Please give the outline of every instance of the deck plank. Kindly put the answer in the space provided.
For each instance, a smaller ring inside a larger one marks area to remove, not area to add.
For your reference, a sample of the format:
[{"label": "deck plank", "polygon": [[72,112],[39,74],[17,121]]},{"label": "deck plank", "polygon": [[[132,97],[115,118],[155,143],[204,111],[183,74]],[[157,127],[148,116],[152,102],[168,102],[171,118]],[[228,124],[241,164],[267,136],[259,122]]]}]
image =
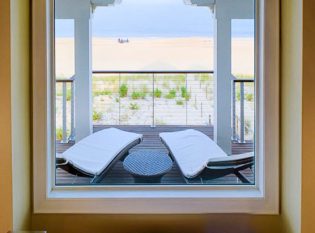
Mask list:
[{"label": "deck plank", "polygon": [[[213,139],[213,127],[209,126],[159,126],[155,127],[145,126],[114,126],[94,125],[94,132],[111,127],[115,127],[127,131],[143,134],[143,141],[129,151],[130,153],[137,150],[148,149],[153,150],[151,149],[161,150],[168,153],[167,149],[160,140],[158,136],[160,132],[169,132],[188,129],[195,129],[201,131],[209,137]],[[124,169],[121,161],[118,161],[99,184],[106,185],[111,185],[134,184],[134,178],[126,171]],[[202,175],[203,179],[197,178],[188,181],[193,184],[200,184],[202,183],[207,184],[222,185],[239,184],[240,182],[234,174],[228,174],[224,176],[218,176],[221,174],[216,174],[204,172]],[[56,185],[86,185],[90,183],[91,178],[83,176],[81,176],[73,171],[68,172],[61,169],[56,169]],[[161,183],[167,185],[186,184],[177,165],[174,163],[172,170],[163,177]],[[248,142],[246,143],[232,143],[232,154],[238,154],[253,151],[254,147],[253,142]],[[56,150],[59,154],[72,146],[74,143],[69,143],[65,144],[61,143],[57,143]],[[254,182],[254,174],[251,169],[247,169],[241,172],[252,182]]]}]

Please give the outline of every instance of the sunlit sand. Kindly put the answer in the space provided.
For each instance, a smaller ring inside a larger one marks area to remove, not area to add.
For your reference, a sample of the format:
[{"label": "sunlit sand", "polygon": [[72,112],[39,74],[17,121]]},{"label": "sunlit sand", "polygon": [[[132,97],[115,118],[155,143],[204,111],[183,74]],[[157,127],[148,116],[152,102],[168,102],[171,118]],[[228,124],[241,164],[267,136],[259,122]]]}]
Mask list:
[{"label": "sunlit sand", "polygon": [[[129,38],[129,43],[118,43],[118,38],[93,38],[92,47],[93,70],[137,70],[135,71],[147,70],[214,70],[214,46],[213,39],[209,38]],[[235,38],[232,43],[232,70],[233,74],[253,75],[254,70],[254,44],[253,39],[247,38]],[[66,77],[74,74],[74,43],[73,39],[67,38],[56,38],[56,72],[58,77]]]}]

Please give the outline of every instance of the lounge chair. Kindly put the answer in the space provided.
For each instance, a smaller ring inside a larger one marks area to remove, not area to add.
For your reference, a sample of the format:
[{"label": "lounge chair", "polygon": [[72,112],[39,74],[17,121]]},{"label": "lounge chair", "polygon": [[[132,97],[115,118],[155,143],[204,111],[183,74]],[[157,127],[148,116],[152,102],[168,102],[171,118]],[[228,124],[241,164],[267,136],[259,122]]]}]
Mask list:
[{"label": "lounge chair", "polygon": [[241,170],[252,167],[254,163],[254,153],[248,153],[228,156],[214,141],[204,134],[196,130],[188,129],[188,130],[173,132],[165,132],[159,134],[160,138],[167,148],[179,167],[185,179],[188,184],[190,179],[197,177],[206,169],[213,171],[220,172],[223,174],[233,173],[244,183],[249,183],[249,180],[240,173]]},{"label": "lounge chair", "polygon": [[80,173],[88,176],[93,177],[91,183],[96,183],[100,182],[106,173],[116,161],[122,158],[122,156],[126,155],[131,148],[140,143],[143,135],[124,131],[114,128],[108,128],[95,133],[85,138],[77,143],[61,154],[57,154],[57,167],[65,169],[73,168]]}]

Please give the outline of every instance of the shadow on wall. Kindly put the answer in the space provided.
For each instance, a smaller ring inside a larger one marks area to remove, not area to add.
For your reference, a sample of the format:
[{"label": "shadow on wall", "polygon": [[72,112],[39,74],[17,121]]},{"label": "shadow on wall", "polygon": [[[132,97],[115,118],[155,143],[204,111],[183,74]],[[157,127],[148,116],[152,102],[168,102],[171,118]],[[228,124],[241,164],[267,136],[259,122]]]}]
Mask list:
[{"label": "shadow on wall", "polygon": [[32,228],[38,230],[47,230],[48,233],[134,233],[191,233],[277,233],[282,233],[281,216],[242,215],[226,214],[196,215],[109,215],[44,215],[33,215],[32,222]]}]

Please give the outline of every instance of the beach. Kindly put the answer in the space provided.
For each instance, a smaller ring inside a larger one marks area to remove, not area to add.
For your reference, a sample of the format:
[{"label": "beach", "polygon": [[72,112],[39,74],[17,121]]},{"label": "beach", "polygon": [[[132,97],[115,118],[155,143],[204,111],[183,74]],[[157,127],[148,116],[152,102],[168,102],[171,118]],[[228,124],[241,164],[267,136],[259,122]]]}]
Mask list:
[{"label": "beach", "polygon": [[[151,75],[134,75],[134,76],[111,74],[105,78],[103,74],[94,75],[93,82],[93,123],[109,125],[151,125],[155,124],[160,125],[211,125],[214,118],[214,81],[212,74],[179,74],[159,76],[157,74],[153,85]],[[117,38],[93,38],[92,45],[92,64],[93,70],[115,71],[186,71],[190,70],[197,71],[208,71],[214,69],[214,39],[205,38],[128,38],[129,43],[119,43]],[[253,77],[254,69],[254,53],[253,40],[248,38],[237,38],[232,41],[232,69],[233,75],[243,77]],[[56,43],[56,73],[58,78],[68,78],[74,75],[74,40],[69,38],[57,38]],[[245,120],[248,126],[247,136],[252,137],[254,109],[254,103],[251,97],[255,94],[252,86],[245,86],[245,97],[250,101],[245,101]],[[62,124],[62,87],[59,83],[57,87],[56,109],[57,129],[61,130]],[[70,127],[70,97],[67,101],[67,120],[68,130]],[[153,112],[152,92],[156,97],[154,103],[154,119]],[[121,95],[121,89],[125,84],[126,94]],[[235,109],[239,109],[238,101]]]},{"label": "beach", "polygon": [[[214,70],[214,42],[212,38],[200,37],[194,37],[192,38],[128,38],[129,43],[118,43],[118,38],[93,38],[92,43],[92,63],[93,70],[122,70],[126,71],[131,70],[141,71],[146,70],[205,70]],[[235,75],[248,75],[252,76],[254,72],[254,42],[252,38],[234,38],[232,42],[232,73]],[[74,42],[73,38],[56,38],[56,71],[57,77],[67,77],[74,74]]]}]

